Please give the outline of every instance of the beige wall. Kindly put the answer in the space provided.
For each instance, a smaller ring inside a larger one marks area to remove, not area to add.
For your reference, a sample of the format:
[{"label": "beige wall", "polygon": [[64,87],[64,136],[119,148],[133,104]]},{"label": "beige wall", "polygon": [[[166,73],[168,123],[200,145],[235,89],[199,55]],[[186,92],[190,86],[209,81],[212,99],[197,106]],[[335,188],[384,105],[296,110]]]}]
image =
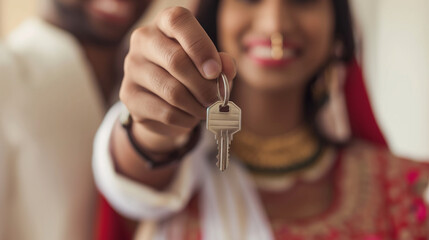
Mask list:
[{"label": "beige wall", "polygon": [[[31,16],[36,14],[37,5],[40,4],[40,0],[0,0],[0,37],[7,35],[12,30],[18,26],[23,20]],[[155,15],[157,11],[168,6],[176,5],[180,5],[184,6],[190,0],[153,0],[155,4],[151,8],[151,10],[144,19],[143,22],[146,22]]]},{"label": "beige wall", "polygon": [[0,36],[4,36],[21,23],[22,21],[30,16],[35,14],[36,10],[37,0],[0,0]]}]

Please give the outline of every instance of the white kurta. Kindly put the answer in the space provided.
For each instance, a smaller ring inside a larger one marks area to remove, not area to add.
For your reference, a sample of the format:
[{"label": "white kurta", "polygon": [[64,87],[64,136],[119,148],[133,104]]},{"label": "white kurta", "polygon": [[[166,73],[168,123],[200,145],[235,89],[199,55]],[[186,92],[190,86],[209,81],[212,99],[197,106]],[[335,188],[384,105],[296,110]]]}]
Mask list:
[{"label": "white kurta", "polygon": [[95,190],[91,172],[92,139],[105,112],[101,96],[95,84],[95,80],[85,56],[77,41],[71,36],[39,19],[33,19],[22,25],[4,42],[0,44],[0,239],[66,240],[89,239],[93,237]]},{"label": "white kurta", "polygon": [[[112,206],[118,211],[128,217],[138,220],[144,219],[143,224],[136,234],[136,239],[171,239],[171,231],[180,231],[182,222],[179,214],[188,203],[190,198],[197,188],[201,190],[200,200],[202,212],[202,230],[205,240],[236,240],[240,239],[253,240],[269,240],[273,239],[271,228],[257,196],[256,190],[243,167],[235,161],[230,161],[228,171],[221,173],[216,166],[210,153],[217,149],[213,134],[204,129],[202,139],[192,151],[184,158],[177,175],[171,185],[166,191],[159,192],[123,176],[115,171],[114,162],[109,150],[109,139],[114,125],[123,107],[122,103],[117,103],[107,114],[95,138],[93,168],[97,186]],[[160,224],[165,218],[170,219],[166,223]],[[178,234],[174,234],[175,239],[180,239]],[[221,228],[224,231],[216,231]]]}]

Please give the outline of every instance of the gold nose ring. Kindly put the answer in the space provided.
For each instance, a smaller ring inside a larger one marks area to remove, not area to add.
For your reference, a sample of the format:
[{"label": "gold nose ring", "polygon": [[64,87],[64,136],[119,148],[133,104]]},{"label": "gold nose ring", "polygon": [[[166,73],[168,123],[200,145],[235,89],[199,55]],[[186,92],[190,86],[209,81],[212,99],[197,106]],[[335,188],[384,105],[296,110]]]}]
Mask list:
[{"label": "gold nose ring", "polygon": [[283,36],[281,33],[277,32],[271,35],[271,57],[276,60],[282,59],[283,57]]}]

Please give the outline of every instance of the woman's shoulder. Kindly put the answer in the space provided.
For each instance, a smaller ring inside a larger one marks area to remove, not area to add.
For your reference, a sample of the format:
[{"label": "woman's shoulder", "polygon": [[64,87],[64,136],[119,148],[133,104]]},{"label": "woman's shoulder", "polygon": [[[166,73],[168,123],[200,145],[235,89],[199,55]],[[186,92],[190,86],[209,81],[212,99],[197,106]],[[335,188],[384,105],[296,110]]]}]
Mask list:
[{"label": "woman's shoulder", "polygon": [[[343,151],[343,160],[346,162],[362,162],[354,166],[360,166],[360,170],[364,172],[369,172],[365,181],[371,183],[378,185],[378,190],[374,192],[383,203],[386,212],[389,216],[393,229],[398,230],[398,234],[415,234],[411,236],[419,236],[419,233],[427,237],[429,226],[428,220],[429,214],[429,162],[419,162],[405,158],[396,156],[389,151],[386,147],[376,145],[362,141],[352,141]],[[415,238],[404,238],[407,239],[417,239]]]},{"label": "woman's shoulder", "polygon": [[376,165],[382,169],[388,181],[389,180],[400,179],[415,182],[419,175],[429,181],[429,158],[427,162],[421,161],[416,161],[412,159],[396,156],[386,147],[361,140],[354,140],[343,149],[344,154],[350,158],[359,159],[363,161],[372,161],[371,165]]}]

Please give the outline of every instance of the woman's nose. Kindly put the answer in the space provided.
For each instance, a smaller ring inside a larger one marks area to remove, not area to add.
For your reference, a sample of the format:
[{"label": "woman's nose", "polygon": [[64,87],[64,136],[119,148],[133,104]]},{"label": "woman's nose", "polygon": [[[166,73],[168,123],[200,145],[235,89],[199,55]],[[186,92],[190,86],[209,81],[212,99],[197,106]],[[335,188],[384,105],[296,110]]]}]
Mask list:
[{"label": "woman's nose", "polygon": [[291,9],[287,5],[287,1],[283,0],[264,0],[262,4],[257,13],[257,21],[258,27],[268,34],[274,33],[276,32],[285,33],[285,34],[293,30],[294,26],[294,22],[292,13]]}]

